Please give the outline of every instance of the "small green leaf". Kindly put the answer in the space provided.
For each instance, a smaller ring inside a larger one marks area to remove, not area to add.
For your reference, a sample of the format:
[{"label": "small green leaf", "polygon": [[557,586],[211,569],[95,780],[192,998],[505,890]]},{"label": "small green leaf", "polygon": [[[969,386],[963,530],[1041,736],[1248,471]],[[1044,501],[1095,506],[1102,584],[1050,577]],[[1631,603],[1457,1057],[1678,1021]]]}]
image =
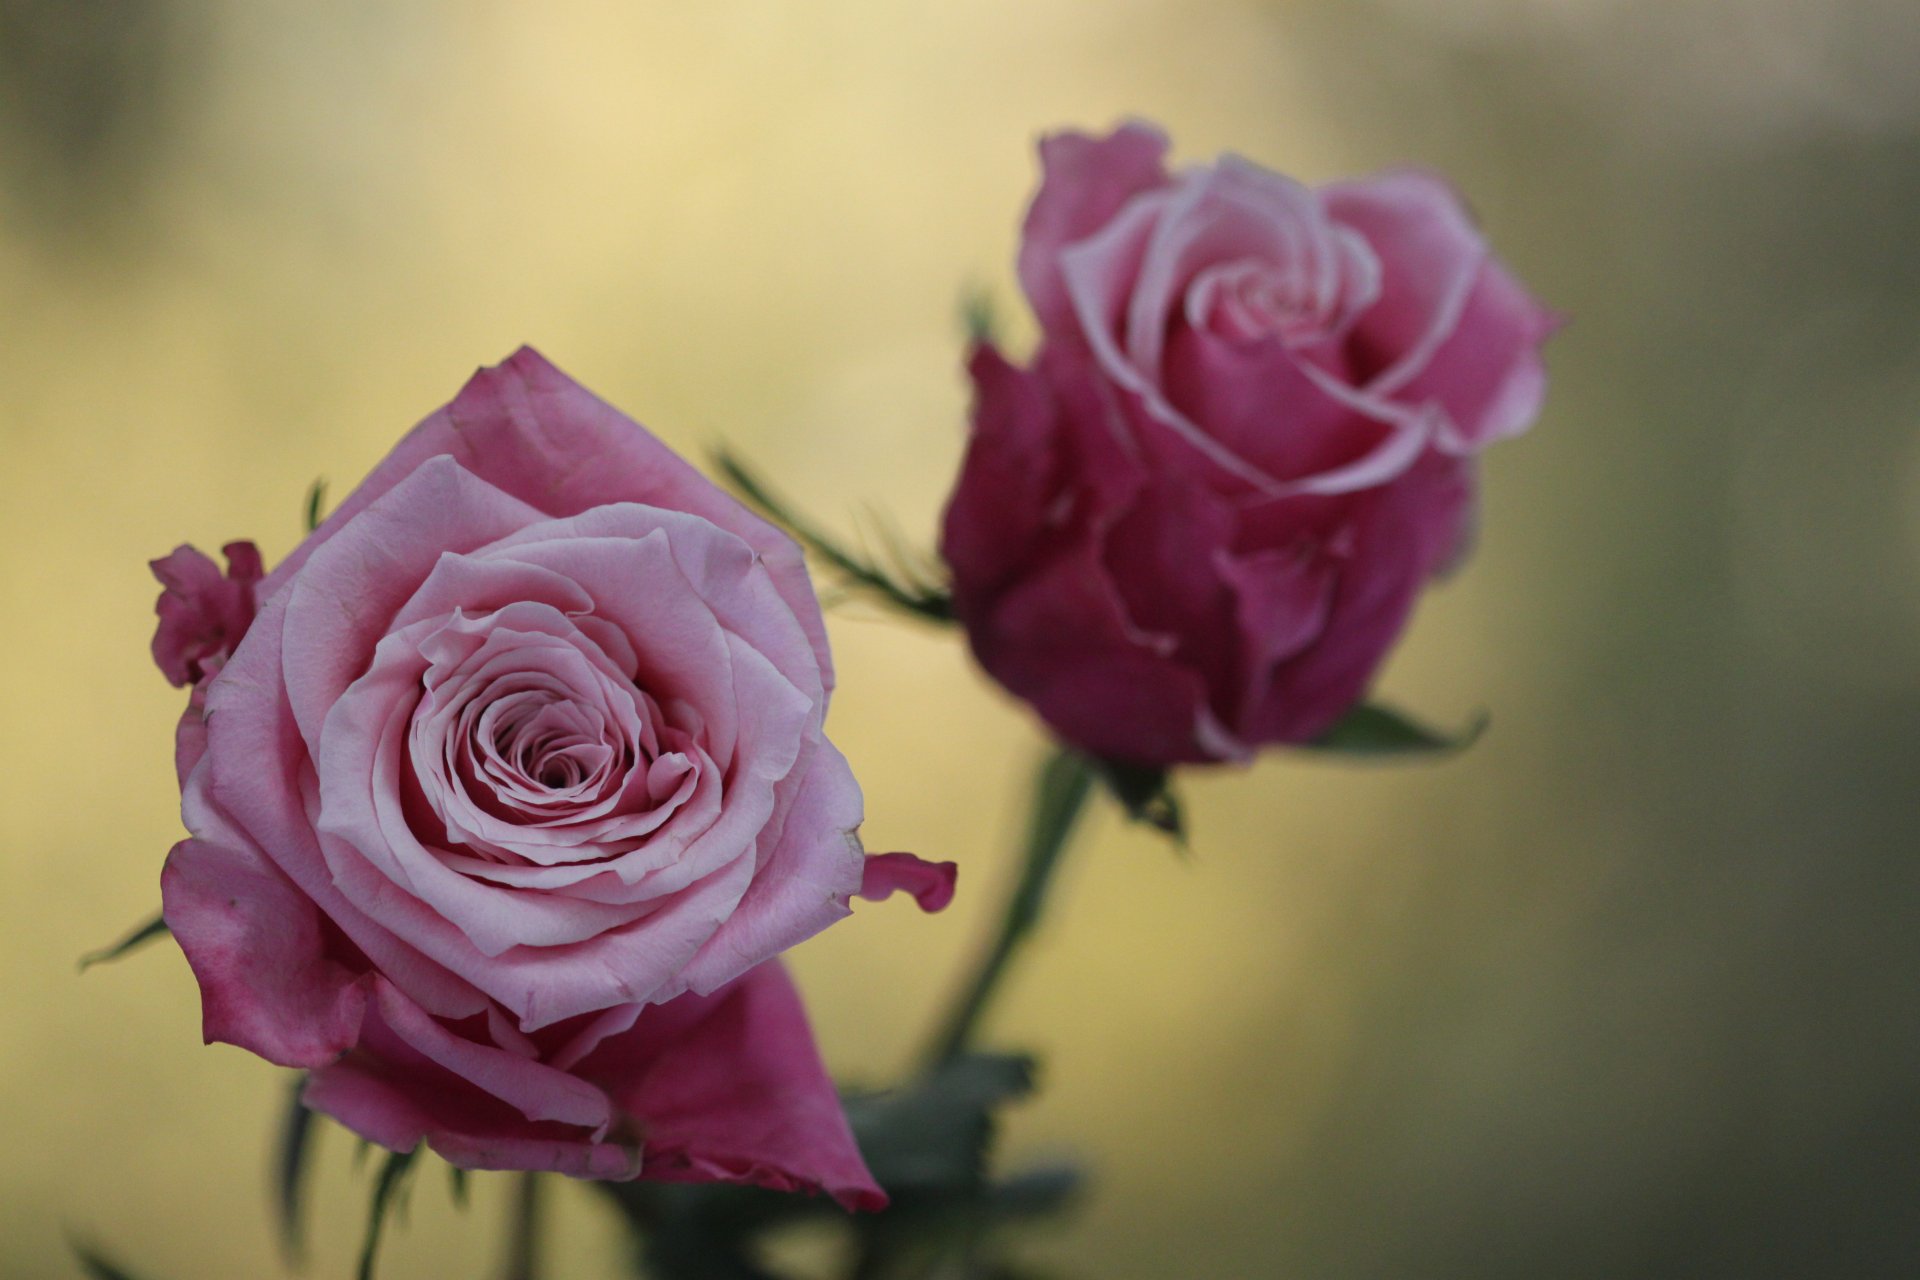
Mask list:
[{"label": "small green leaf", "polygon": [[931,622],[946,623],[953,621],[952,597],[943,589],[919,579],[910,571],[900,576],[892,575],[866,555],[849,551],[787,506],[737,457],[722,447],[713,454],[714,465],[731,486],[757,510],[783,527],[797,541],[843,575],[850,582],[868,590],[900,610]]},{"label": "small green leaf", "polygon": [[984,1184],[986,1158],[993,1133],[996,1109],[1033,1091],[1034,1062],[1024,1055],[963,1052],[900,1090],[848,1098],[846,1109],[858,1143],[872,1173],[891,1196],[977,1196]]},{"label": "small green leaf", "polygon": [[984,288],[972,288],[963,293],[960,309],[961,320],[968,342],[973,345],[981,345],[996,342],[999,328],[996,310],[991,294]]},{"label": "small green leaf", "polygon": [[303,1072],[295,1079],[282,1124],[275,1170],[276,1206],[281,1247],[288,1262],[297,1268],[303,1261],[305,1252],[303,1198],[306,1174],[309,1166],[315,1114],[303,1104],[302,1097],[307,1078]]},{"label": "small green leaf", "polygon": [[385,1221],[409,1171],[413,1165],[417,1152],[390,1152],[378,1175],[369,1210],[369,1217],[357,1274],[359,1280],[374,1280],[376,1258]]},{"label": "small green leaf", "polygon": [[1188,846],[1182,807],[1172,788],[1170,771],[1163,767],[1135,765],[1116,761],[1102,760],[1095,763],[1101,779],[1132,820],[1152,827],[1169,837],[1183,850]]},{"label": "small green leaf", "polygon": [[70,1239],[70,1245],[83,1272],[92,1280],[136,1280],[135,1276],[89,1246]]},{"label": "small green leaf", "polygon": [[1491,718],[1483,711],[1464,731],[1449,735],[1423,725],[1390,708],[1371,704],[1363,704],[1354,707],[1316,740],[1306,745],[1309,749],[1347,755],[1374,757],[1390,757],[1449,754],[1464,750],[1478,740],[1489,724]]},{"label": "small green leaf", "polygon": [[110,946],[86,953],[79,961],[79,969],[83,972],[94,965],[118,960],[149,942],[170,932],[163,916],[158,915],[134,929]]},{"label": "small green leaf", "polygon": [[309,534],[317,529],[323,519],[323,505],[327,483],[323,477],[315,479],[308,493],[305,508],[305,525]]},{"label": "small green leaf", "polygon": [[987,1207],[996,1215],[1007,1218],[1030,1219],[1051,1216],[1069,1208],[1084,1190],[1085,1177],[1079,1169],[1070,1165],[1056,1164],[1027,1169],[1004,1178],[989,1189]]}]

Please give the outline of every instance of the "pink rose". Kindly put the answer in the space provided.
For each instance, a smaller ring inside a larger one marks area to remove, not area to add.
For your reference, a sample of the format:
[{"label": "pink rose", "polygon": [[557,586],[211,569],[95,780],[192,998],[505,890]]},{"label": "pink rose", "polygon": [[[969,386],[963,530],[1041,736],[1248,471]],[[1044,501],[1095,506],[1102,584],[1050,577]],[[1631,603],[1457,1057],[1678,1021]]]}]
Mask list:
[{"label": "pink rose", "polygon": [[1313,189],[1236,157],[1169,174],[1164,135],[1130,123],[1104,138],[1062,133],[1041,143],[1044,179],[1027,217],[1018,270],[1043,332],[1031,368],[1016,368],[987,345],[973,353],[974,435],[944,521],[943,551],[953,573],[955,609],[983,666],[1070,742],[1104,757],[1147,765],[1245,758],[1261,743],[1312,740],[1361,697],[1427,581],[1459,558],[1471,530],[1476,452],[1529,426],[1543,397],[1540,345],[1556,324],[1493,257],[1455,193],[1438,178],[1408,171]]},{"label": "pink rose", "polygon": [[[869,868],[857,837],[863,800],[844,759],[821,732],[833,677],[821,617],[797,547],[711,485],[642,429],[525,348],[413,430],[342,505],[257,587],[257,617],[187,552],[175,552],[155,652],[171,677],[188,651],[214,660],[183,720],[179,751],[187,838],[171,851],[162,879],[165,917],[202,987],[205,1034],[312,1073],[306,1101],[376,1143],[405,1150],[422,1141],[466,1168],[552,1169],[583,1177],[716,1179],[827,1190],[851,1207],[883,1203],[855,1148],[792,985],[772,957],[845,915]],[[876,858],[869,893],[905,886],[930,903],[951,890],[952,866]]]}]

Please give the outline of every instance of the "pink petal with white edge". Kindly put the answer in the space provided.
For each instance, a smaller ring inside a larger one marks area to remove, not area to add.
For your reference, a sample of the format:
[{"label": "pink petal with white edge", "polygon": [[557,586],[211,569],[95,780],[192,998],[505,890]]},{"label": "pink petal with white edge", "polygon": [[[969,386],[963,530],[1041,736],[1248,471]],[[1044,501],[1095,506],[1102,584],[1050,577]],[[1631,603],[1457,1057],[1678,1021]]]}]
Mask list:
[{"label": "pink petal with white edge", "polygon": [[1134,197],[1163,187],[1169,181],[1163,164],[1169,141],[1157,126],[1132,120],[1103,138],[1077,132],[1063,132],[1042,138],[1039,149],[1044,177],[1026,216],[1018,262],[1019,279],[1044,329],[1066,334],[1074,326],[1074,310],[1060,278],[1058,256],[1063,249],[1101,229]]}]

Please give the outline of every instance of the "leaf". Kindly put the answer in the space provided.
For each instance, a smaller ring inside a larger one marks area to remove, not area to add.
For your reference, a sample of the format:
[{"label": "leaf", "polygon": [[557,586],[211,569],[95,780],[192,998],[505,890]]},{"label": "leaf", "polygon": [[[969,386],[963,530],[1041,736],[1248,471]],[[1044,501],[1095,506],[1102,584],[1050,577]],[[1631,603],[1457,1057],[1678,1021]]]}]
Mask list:
[{"label": "leaf", "polygon": [[449,1176],[450,1192],[451,1197],[456,1206],[463,1210],[469,1205],[469,1170],[460,1166],[449,1164],[447,1168]]},{"label": "leaf", "polygon": [[1373,704],[1362,704],[1354,707],[1317,739],[1304,745],[1313,750],[1346,755],[1381,758],[1450,754],[1465,750],[1483,734],[1491,718],[1482,712],[1460,733],[1448,735],[1423,725],[1390,708]]},{"label": "leaf", "polygon": [[69,1243],[82,1270],[90,1280],[136,1280],[132,1273],[128,1272],[88,1245],[70,1239]]},{"label": "leaf", "polygon": [[1109,792],[1118,800],[1132,820],[1152,827],[1171,838],[1183,850],[1188,846],[1182,807],[1172,788],[1170,771],[1163,767],[1135,765],[1116,761],[1102,760],[1096,762],[1096,767]]},{"label": "leaf", "polygon": [[373,1280],[378,1249],[386,1217],[417,1155],[417,1151],[390,1152],[378,1175],[372,1196],[367,1227],[357,1273],[358,1280]]},{"label": "leaf", "polygon": [[276,1205],[280,1241],[286,1260],[297,1269],[304,1259],[305,1250],[303,1205],[302,1199],[310,1157],[315,1115],[301,1100],[307,1079],[304,1073],[295,1079],[282,1124],[275,1170]]},{"label": "leaf", "polygon": [[901,610],[928,621],[947,623],[953,621],[952,600],[946,591],[927,583],[898,580],[868,557],[847,550],[773,495],[766,485],[740,460],[724,447],[713,453],[714,464],[732,487],[760,512],[785,528],[796,540],[850,580]]},{"label": "leaf", "polygon": [[999,328],[996,310],[991,294],[985,288],[971,288],[963,294],[960,306],[960,317],[968,343],[975,346],[997,342]]},{"label": "leaf", "polygon": [[848,1098],[846,1108],[857,1141],[873,1175],[892,1197],[976,1195],[984,1185],[986,1157],[994,1130],[995,1109],[1030,1093],[1034,1082],[1034,1060],[1023,1055],[966,1053],[943,1064],[912,1084],[889,1092]]},{"label": "leaf", "polygon": [[883,1212],[848,1216],[828,1198],[714,1183],[679,1185],[644,1182],[595,1184],[618,1206],[642,1244],[645,1273],[661,1280],[783,1280],[762,1261],[769,1232],[802,1221],[839,1223],[853,1235],[861,1263],[854,1276],[918,1275],[939,1258],[953,1258],[999,1223],[1055,1214],[1071,1202],[1082,1184],[1077,1171],[1059,1166],[1036,1168],[996,1182],[987,1168],[1000,1109],[1032,1092],[1035,1071],[1032,1060],[1021,1055],[966,1053],[891,1091],[848,1094],[844,1104],[863,1157],[893,1203]]},{"label": "leaf", "polygon": [[1072,1206],[1084,1189],[1085,1179],[1081,1171],[1074,1166],[1061,1164],[1035,1167],[1012,1175],[996,1183],[988,1192],[987,1207],[995,1216],[1010,1219],[1025,1219],[1052,1216]]},{"label": "leaf", "polygon": [[323,505],[327,484],[325,477],[320,477],[314,481],[308,493],[305,506],[305,526],[308,533],[314,532],[323,521]]},{"label": "leaf", "polygon": [[170,930],[161,915],[155,917],[134,929],[110,946],[86,953],[79,961],[79,969],[83,972],[94,965],[118,960],[156,938],[169,934]]}]

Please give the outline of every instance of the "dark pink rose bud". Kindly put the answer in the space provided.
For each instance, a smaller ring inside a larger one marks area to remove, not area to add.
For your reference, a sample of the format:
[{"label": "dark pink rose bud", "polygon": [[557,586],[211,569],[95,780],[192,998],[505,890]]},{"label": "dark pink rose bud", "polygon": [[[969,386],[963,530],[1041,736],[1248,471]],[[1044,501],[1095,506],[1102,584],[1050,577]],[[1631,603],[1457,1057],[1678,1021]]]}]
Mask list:
[{"label": "dark pink rose bud", "polygon": [[953,573],[955,609],[983,666],[1069,742],[1107,758],[1148,765],[1247,758],[1262,743],[1310,741],[1361,698],[1427,582],[1462,555],[1472,526],[1476,452],[1531,425],[1545,389],[1539,347],[1557,324],[1493,257],[1455,192],[1437,177],[1407,171],[1313,189],[1234,156],[1172,174],[1163,166],[1167,140],[1151,126],[1130,123],[1105,138],[1063,133],[1041,143],[1044,177],[1025,224],[1019,274],[1041,325],[1041,348],[1025,369],[984,345],[972,355],[973,437],[945,518],[942,548]]},{"label": "dark pink rose bud", "polygon": [[635,424],[525,348],[424,421],[258,587],[259,614],[249,629],[256,558],[243,597],[189,551],[162,562],[164,666],[201,680],[180,725],[177,753],[186,828],[162,872],[164,914],[202,989],[204,1035],[312,1073],[306,1101],[377,1144],[409,1151],[422,1142],[464,1168],[551,1169],[590,1178],[715,1179],[827,1191],[851,1208],[885,1203],[862,1162],[778,954],[848,914],[851,897],[907,887],[929,908],[943,905],[951,875],[894,854],[872,872],[859,840],[862,791],[823,729],[833,674],[820,612],[798,548]]},{"label": "dark pink rose bud", "polygon": [[250,624],[255,612],[255,590],[264,573],[261,557],[253,542],[235,541],[221,549],[229,567],[224,577],[212,558],[185,544],[163,558],[150,562],[151,570],[164,589],[155,606],[159,621],[151,646],[154,659],[168,681],[177,687],[196,683],[214,670],[231,654]]}]

